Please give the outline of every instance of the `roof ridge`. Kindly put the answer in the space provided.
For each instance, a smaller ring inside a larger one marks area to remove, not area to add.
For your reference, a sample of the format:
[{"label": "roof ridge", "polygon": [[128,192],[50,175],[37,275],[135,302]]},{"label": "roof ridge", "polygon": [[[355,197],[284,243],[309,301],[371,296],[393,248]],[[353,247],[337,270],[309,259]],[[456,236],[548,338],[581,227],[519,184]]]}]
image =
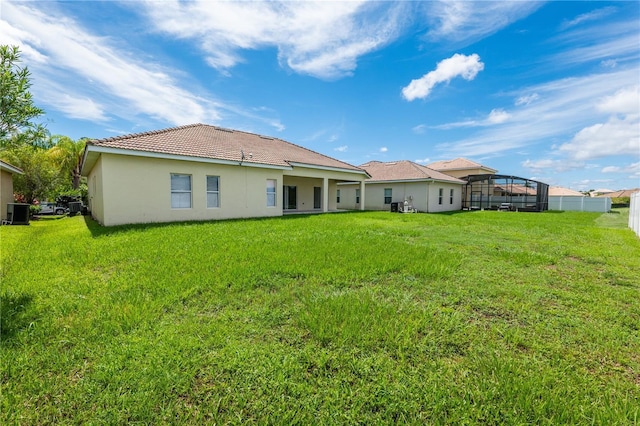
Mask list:
[{"label": "roof ridge", "polygon": [[[336,161],[344,165],[357,168],[359,170],[364,170],[359,167],[360,166],[355,166],[338,159],[329,156],[297,144],[278,138],[273,138],[279,140],[286,143],[304,150],[311,153],[319,155],[327,159],[331,160]],[[291,160],[284,160],[288,162]],[[293,161],[294,163],[297,161]]]},{"label": "roof ridge", "polygon": [[147,136],[160,134],[172,131],[195,127],[204,126],[217,127],[209,125],[200,123],[196,123],[192,124],[167,128],[156,130],[147,131],[129,134],[98,139],[93,139],[89,141],[90,143],[97,142],[108,142],[124,140],[142,136]]},{"label": "roof ridge", "polygon": [[406,162],[407,162],[416,170],[424,175],[429,178],[432,178],[432,176],[424,170],[422,169],[427,167],[425,167],[415,162],[408,160],[402,160]]}]

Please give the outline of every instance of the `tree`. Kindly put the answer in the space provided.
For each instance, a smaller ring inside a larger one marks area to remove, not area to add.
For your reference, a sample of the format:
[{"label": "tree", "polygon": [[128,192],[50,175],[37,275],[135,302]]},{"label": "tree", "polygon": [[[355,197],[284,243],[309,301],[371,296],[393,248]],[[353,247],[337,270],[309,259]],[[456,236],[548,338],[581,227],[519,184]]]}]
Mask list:
[{"label": "tree", "polygon": [[[31,120],[43,114],[43,110],[35,106],[29,89],[31,85],[29,79],[30,73],[26,66],[20,66],[20,52],[17,46],[0,45],[0,133],[0,146],[5,147],[12,143],[21,142],[19,135],[28,128],[33,132],[40,133],[45,129],[41,126],[33,124]],[[37,137],[30,140],[38,140]]]},{"label": "tree", "polygon": [[12,147],[4,150],[0,153],[3,160],[23,170],[24,174],[16,174],[13,178],[13,182],[14,192],[22,196],[28,204],[32,204],[35,199],[43,200],[55,197],[56,189],[61,181],[59,170],[48,150],[39,147],[28,145],[21,145]]},{"label": "tree", "polygon": [[75,190],[79,188],[81,177],[81,163],[87,138],[82,138],[76,141],[66,136],[56,135],[51,137],[52,148],[50,148],[49,153],[54,162],[59,166],[61,173],[71,179],[71,188]]}]

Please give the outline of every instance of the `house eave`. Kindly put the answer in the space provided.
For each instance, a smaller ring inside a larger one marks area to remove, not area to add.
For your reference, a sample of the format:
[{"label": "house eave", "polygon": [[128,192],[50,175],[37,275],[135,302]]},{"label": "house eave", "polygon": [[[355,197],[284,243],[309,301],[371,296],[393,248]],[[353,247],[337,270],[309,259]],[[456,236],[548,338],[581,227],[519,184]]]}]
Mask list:
[{"label": "house eave", "polygon": [[378,184],[401,183],[411,183],[428,182],[426,183],[434,182],[438,182],[454,184],[462,185],[467,182],[461,181],[457,181],[440,179],[428,178],[418,178],[416,179],[405,179],[383,180],[370,180],[366,181],[366,184]]},{"label": "house eave", "polygon": [[20,169],[7,163],[0,161],[0,169],[3,170],[7,171],[14,174],[24,174],[24,172]]},{"label": "house eave", "polygon": [[92,169],[99,155],[103,153],[131,156],[194,162],[214,164],[232,165],[261,168],[284,170],[292,170],[293,167],[243,161],[237,161],[205,157],[201,157],[182,155],[133,150],[107,147],[92,145],[87,145],[83,159],[83,163],[81,173],[83,176],[87,176],[88,172]]},{"label": "house eave", "polygon": [[345,172],[350,173],[361,174],[369,177],[368,173],[364,170],[360,169],[355,169],[343,168],[327,166],[318,165],[303,163],[288,161],[292,168],[297,167],[301,167],[320,170],[340,172]]}]

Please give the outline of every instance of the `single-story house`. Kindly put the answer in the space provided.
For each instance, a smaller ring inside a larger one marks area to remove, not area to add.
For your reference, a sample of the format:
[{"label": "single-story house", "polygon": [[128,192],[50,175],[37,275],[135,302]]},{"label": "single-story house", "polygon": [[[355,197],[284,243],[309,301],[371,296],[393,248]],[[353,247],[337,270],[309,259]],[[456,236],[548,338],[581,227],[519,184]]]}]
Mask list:
[{"label": "single-story house", "polygon": [[23,174],[22,170],[10,164],[0,160],[0,216],[1,220],[7,220],[7,204],[14,202],[13,181],[13,174]]},{"label": "single-story house", "polygon": [[364,181],[368,176],[365,170],[277,138],[202,124],[194,124],[173,128],[89,141],[86,146],[82,162],[81,174],[87,177],[89,210],[97,221],[106,226],[135,223],[207,220],[238,218],[279,216],[292,212],[327,212],[339,209],[336,200],[339,182],[354,182],[364,193]]},{"label": "single-story house", "polygon": [[440,161],[434,162],[426,165],[426,167],[457,178],[463,178],[472,175],[497,174],[497,170],[483,165],[479,163],[463,158],[457,158],[452,160]]},{"label": "single-story house", "polygon": [[405,204],[409,210],[415,210],[421,212],[437,212],[461,210],[462,187],[466,182],[413,162],[405,161],[387,162],[372,161],[358,166],[372,177],[365,182],[365,188],[364,193],[358,183],[339,183],[336,202],[339,209],[358,209],[375,210],[391,210],[392,203],[400,203],[399,210],[404,210]]}]

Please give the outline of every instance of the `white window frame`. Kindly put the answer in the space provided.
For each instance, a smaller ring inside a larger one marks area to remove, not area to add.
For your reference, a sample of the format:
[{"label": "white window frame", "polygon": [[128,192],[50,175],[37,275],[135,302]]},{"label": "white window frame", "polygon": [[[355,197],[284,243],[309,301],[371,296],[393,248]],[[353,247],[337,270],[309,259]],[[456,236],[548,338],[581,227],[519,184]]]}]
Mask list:
[{"label": "white window frame", "polygon": [[354,190],[356,191],[355,192],[356,204],[359,204],[360,202],[360,194],[361,196],[360,189],[358,188]]},{"label": "white window frame", "polygon": [[454,189],[452,189],[454,188],[450,189],[450,204],[453,205],[454,199]]},{"label": "white window frame", "polygon": [[[192,209],[192,175],[180,173],[171,173],[170,176],[171,176],[170,180],[171,206],[172,209]],[[179,189],[174,189],[174,177],[188,177],[189,181],[189,190]],[[181,196],[179,200],[174,199],[174,195],[183,195],[188,193],[189,199],[188,206],[182,206],[183,200]]]},{"label": "white window frame", "polygon": [[[384,188],[384,204],[387,205],[392,203],[392,188]],[[389,195],[387,195],[387,190],[388,192]]]},{"label": "white window frame", "polygon": [[[266,179],[266,199],[267,207],[277,207],[277,179]],[[273,183],[272,187],[269,183]]]},{"label": "white window frame", "polygon": [[[220,176],[212,175],[207,175],[205,183],[206,185],[206,200],[207,208],[220,208]],[[209,178],[217,178],[217,190],[213,191],[209,190]],[[210,205],[210,195],[216,195],[215,199],[216,201],[216,205]]]},{"label": "white window frame", "polygon": [[439,197],[438,204],[441,205],[443,204],[443,200],[444,192],[443,188],[439,188]]},{"label": "white window frame", "polygon": [[338,205],[341,201],[340,202],[341,197],[341,193],[340,189],[337,189],[336,203],[338,203]]}]

